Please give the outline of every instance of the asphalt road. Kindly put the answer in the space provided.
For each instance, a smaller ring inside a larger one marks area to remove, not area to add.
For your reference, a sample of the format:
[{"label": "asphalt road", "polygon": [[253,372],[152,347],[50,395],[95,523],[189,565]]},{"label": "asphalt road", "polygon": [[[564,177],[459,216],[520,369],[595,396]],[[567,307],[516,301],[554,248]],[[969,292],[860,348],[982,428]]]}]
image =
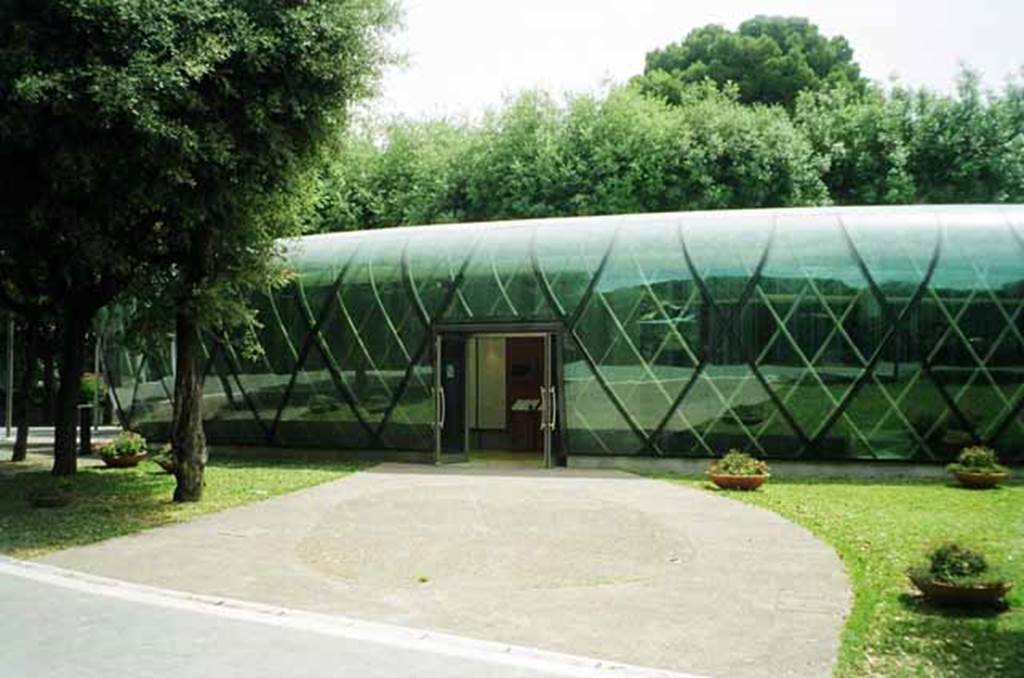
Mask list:
[{"label": "asphalt road", "polygon": [[407,642],[377,642],[347,636],[338,629],[299,617],[294,624],[283,617],[172,597],[162,604],[159,595],[112,588],[104,593],[104,586],[69,578],[66,584],[46,570],[40,577],[11,574],[23,566],[0,558],[0,677],[172,676],[179,678],[194,676],[243,676],[247,678],[292,676],[415,677],[427,676],[466,677],[475,676],[512,677],[607,675],[605,671],[568,664],[561,667],[548,659],[524,656],[520,661],[474,648],[439,644],[436,649],[415,649]]}]

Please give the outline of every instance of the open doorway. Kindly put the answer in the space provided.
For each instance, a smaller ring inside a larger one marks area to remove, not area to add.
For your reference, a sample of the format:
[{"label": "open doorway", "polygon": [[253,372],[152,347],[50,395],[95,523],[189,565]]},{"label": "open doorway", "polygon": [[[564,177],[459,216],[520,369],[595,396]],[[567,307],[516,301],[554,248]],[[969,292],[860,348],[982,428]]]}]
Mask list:
[{"label": "open doorway", "polygon": [[544,398],[544,337],[472,335],[468,343],[467,413],[470,453],[499,453],[522,459],[531,458],[543,461],[542,405]]},{"label": "open doorway", "polygon": [[558,442],[559,379],[557,353],[557,335],[549,332],[504,332],[489,328],[485,331],[439,331],[437,340],[438,442],[436,460],[440,463],[466,460],[470,458],[552,466],[562,463]]}]

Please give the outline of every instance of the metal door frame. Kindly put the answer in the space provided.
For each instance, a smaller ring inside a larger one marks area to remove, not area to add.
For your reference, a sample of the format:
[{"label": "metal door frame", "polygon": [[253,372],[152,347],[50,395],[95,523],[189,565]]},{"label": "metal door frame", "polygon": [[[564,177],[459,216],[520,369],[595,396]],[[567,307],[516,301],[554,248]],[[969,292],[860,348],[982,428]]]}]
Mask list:
[{"label": "metal door frame", "polygon": [[[542,390],[541,428],[543,437],[543,462],[545,469],[554,466],[555,452],[553,448],[554,432],[562,428],[561,401],[560,394],[564,393],[564,363],[562,359],[563,327],[560,323],[471,323],[439,324],[432,327],[434,351],[434,367],[435,411],[434,415],[435,441],[434,458],[435,464],[444,464],[442,446],[443,415],[447,415],[441,380],[441,355],[443,335],[460,334],[467,338],[471,335],[486,335],[492,337],[536,337],[544,339],[544,376]],[[465,430],[463,435],[464,455],[468,459],[469,432],[467,416],[463,416]],[[559,368],[552,380],[553,364]],[[463,408],[468,405],[467,399],[463,399]]]}]

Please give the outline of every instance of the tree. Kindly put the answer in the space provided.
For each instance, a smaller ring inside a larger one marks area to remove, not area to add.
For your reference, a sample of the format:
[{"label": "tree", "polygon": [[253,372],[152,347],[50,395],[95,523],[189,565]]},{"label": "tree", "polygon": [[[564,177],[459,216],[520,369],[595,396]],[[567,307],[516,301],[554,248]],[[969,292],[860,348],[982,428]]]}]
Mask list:
[{"label": "tree", "polygon": [[877,89],[861,94],[845,86],[838,86],[828,90],[800,93],[793,118],[796,125],[811,143],[826,168],[822,177],[833,201],[839,204],[900,204],[913,202],[916,197],[914,178],[910,168],[910,148],[906,133],[906,110]]},{"label": "tree", "polygon": [[138,142],[123,110],[139,105],[122,87],[107,64],[120,61],[133,42],[130,36],[116,33],[112,15],[136,11],[125,3],[11,0],[0,6],[0,187],[0,284],[4,303],[31,323],[41,314],[51,315],[60,335],[59,364],[60,382],[55,409],[55,474],[66,475],[76,471],[75,422],[87,334],[98,310],[111,301],[136,278],[138,260],[152,255],[152,243],[162,226],[158,163],[139,161]]},{"label": "tree", "polygon": [[347,202],[325,212],[321,228],[377,227],[401,224],[720,208],[818,204],[828,199],[819,175],[823,164],[782,110],[743,106],[732,93],[705,86],[690,86],[683,105],[673,106],[644,96],[631,88],[617,88],[604,97],[578,96],[561,105],[545,95],[528,91],[489,115],[481,125],[454,126],[451,122],[408,123],[384,128],[382,145],[360,142],[361,153],[339,155],[335,174],[345,177],[346,194],[360,196],[358,211]]},{"label": "tree", "polygon": [[683,85],[698,83],[708,79],[721,86],[731,82],[737,84],[740,102],[748,103],[779,104],[792,110],[799,92],[844,84],[863,91],[867,84],[853,58],[853,52],[846,39],[840,36],[829,38],[821,35],[816,25],[803,18],[758,16],[741,24],[736,32],[717,25],[708,25],[691,31],[683,40],[647,54],[644,74],[634,80],[647,93],[677,104]]},{"label": "tree", "polygon": [[396,16],[389,0],[309,0],[302,2],[248,1],[147,4],[145,11],[116,14],[116,29],[106,29],[129,40],[131,47],[120,61],[107,65],[122,94],[114,104],[131,121],[132,132],[140,141],[139,158],[160,168],[159,190],[166,228],[157,239],[169,265],[158,259],[148,263],[145,292],[136,296],[144,313],[173,317],[177,340],[172,447],[177,461],[175,501],[200,500],[207,454],[202,426],[201,356],[203,334],[215,336],[232,326],[256,321],[245,300],[250,293],[282,280],[279,238],[296,235],[309,228],[323,147],[346,122],[350,104],[370,91],[386,55],[381,40]]},{"label": "tree", "polygon": [[262,285],[279,274],[273,264],[274,238],[302,229],[313,194],[313,161],[322,141],[345,122],[347,104],[367,91],[382,61],[381,37],[395,17],[389,0],[193,0],[171,3],[138,3],[121,0],[11,0],[3,5],[0,26],[0,129],[5,177],[4,232],[0,253],[54,304],[63,336],[54,472],[74,472],[74,411],[84,360],[84,337],[98,310],[126,290],[155,292],[147,306],[171,314],[179,331],[174,436],[179,470],[177,500],[199,499],[205,458],[198,375],[200,332],[223,321],[251,319],[240,299],[249,285]]},{"label": "tree", "polygon": [[440,223],[461,220],[464,199],[459,196],[461,172],[458,163],[465,159],[468,146],[476,137],[475,129],[446,120],[422,122],[395,120],[379,129],[366,122],[338,139],[323,172],[317,207],[317,231],[334,231],[374,228],[402,223]]},{"label": "tree", "polygon": [[965,69],[960,75],[956,95],[948,96],[921,89],[917,90],[897,89],[892,96],[892,105],[902,110],[905,137],[909,152],[908,165],[916,184],[918,201],[936,203],[969,202],[1019,202],[1024,200],[1024,116],[1022,112],[1020,81],[1011,81],[1002,97],[982,91],[978,74]]}]

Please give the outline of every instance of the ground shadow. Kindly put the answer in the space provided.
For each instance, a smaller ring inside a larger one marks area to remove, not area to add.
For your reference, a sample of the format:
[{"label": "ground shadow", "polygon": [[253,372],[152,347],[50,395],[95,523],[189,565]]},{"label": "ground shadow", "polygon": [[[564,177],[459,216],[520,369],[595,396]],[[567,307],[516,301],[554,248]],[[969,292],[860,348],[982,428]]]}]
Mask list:
[{"label": "ground shadow", "polygon": [[940,669],[942,675],[974,677],[1024,675],[1024,630],[1015,618],[1024,612],[1011,606],[1000,608],[948,608],[936,606],[925,601],[918,595],[903,594],[899,598],[901,605],[913,614],[893,625],[891,632],[894,637],[912,638],[923,647],[928,647],[931,662]]},{"label": "ground shadow", "polygon": [[983,605],[963,606],[941,605],[930,602],[921,594],[913,593],[904,593],[899,596],[899,603],[906,609],[915,613],[950,619],[981,619],[994,618],[1009,611],[1011,607],[1008,602],[1004,600],[994,605]]}]

